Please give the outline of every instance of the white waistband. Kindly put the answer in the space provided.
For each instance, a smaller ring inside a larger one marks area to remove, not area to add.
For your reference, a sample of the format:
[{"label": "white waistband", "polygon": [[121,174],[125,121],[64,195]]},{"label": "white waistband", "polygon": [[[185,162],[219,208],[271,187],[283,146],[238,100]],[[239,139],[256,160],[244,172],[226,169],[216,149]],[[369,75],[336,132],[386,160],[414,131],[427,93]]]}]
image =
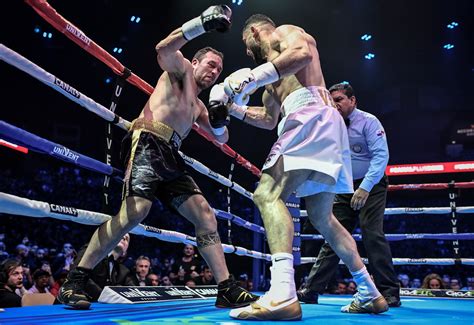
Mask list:
[{"label": "white waistband", "polygon": [[[308,86],[296,90],[289,94],[284,100],[281,106],[281,112],[283,117],[295,111],[299,108],[311,105],[331,105],[332,102],[330,94],[325,87],[313,86]],[[325,96],[324,100],[321,96]]]}]

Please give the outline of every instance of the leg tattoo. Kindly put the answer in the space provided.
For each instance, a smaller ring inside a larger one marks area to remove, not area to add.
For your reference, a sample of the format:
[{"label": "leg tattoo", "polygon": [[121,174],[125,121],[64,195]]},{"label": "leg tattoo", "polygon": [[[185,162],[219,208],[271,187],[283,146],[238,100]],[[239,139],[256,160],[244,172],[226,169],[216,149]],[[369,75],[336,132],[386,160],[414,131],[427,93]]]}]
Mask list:
[{"label": "leg tattoo", "polygon": [[198,248],[204,248],[212,245],[216,245],[221,243],[221,241],[219,235],[217,231],[210,233],[196,236],[196,240]]}]

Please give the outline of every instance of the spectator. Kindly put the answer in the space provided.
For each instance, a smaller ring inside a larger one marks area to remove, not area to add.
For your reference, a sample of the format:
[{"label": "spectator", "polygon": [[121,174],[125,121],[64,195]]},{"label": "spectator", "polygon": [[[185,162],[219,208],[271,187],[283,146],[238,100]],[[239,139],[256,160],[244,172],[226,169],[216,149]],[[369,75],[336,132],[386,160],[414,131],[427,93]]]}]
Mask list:
[{"label": "spectator", "polygon": [[357,290],[357,286],[355,282],[351,280],[351,282],[350,280],[347,284],[346,291],[346,293],[351,295],[355,294]]},{"label": "spectator", "polygon": [[452,277],[450,281],[450,283],[449,288],[453,290],[461,290],[461,286],[462,287],[460,282],[459,279]]},{"label": "spectator", "polygon": [[398,277],[399,282],[400,280],[400,284],[401,288],[408,288],[409,286],[410,279],[408,275],[406,274],[399,274]]},{"label": "spectator", "polygon": [[[203,269],[201,273],[200,277],[196,278],[195,280],[195,284],[198,285],[216,285],[216,282],[213,275],[212,271],[208,265],[206,265],[201,269]],[[244,288],[246,288],[246,286],[242,286],[241,282],[240,285],[241,286]]]},{"label": "spectator", "polygon": [[170,280],[169,276],[165,275],[167,276],[163,276],[161,280],[161,285],[164,286],[173,286],[173,284]]},{"label": "spectator", "polygon": [[468,277],[466,280],[467,284],[466,286],[461,289],[463,290],[474,290],[474,277]]},{"label": "spectator", "polygon": [[151,266],[151,262],[149,258],[146,256],[141,255],[143,256],[138,257],[135,263],[135,268],[133,273],[134,273],[131,277],[132,282],[133,284],[131,285],[140,286],[146,286],[146,278],[150,271]]},{"label": "spectator", "polygon": [[21,307],[21,296],[15,293],[17,290],[21,290],[23,287],[23,269],[19,262],[15,259],[8,259],[3,261],[0,268],[0,307],[4,308],[7,307]]},{"label": "spectator", "polygon": [[448,274],[444,274],[442,277],[442,281],[445,288],[449,288],[450,284],[451,278]]},{"label": "spectator", "polygon": [[418,278],[414,278],[411,282],[410,288],[420,288],[421,286],[421,280]]},{"label": "spectator", "polygon": [[160,276],[154,273],[151,273],[146,276],[146,285],[149,286],[159,286],[160,280]]},{"label": "spectator", "polygon": [[[195,257],[195,250],[193,245],[186,244],[183,249],[183,254],[182,258],[177,261],[174,265],[172,273],[170,273],[170,278],[176,285],[178,282],[185,281],[181,284],[184,284],[188,278],[195,278],[199,277],[200,270],[200,266],[201,262]],[[184,274],[180,274],[178,270],[184,270]],[[179,281],[175,279],[179,277]]]},{"label": "spectator", "polygon": [[33,274],[33,279],[34,283],[32,287],[26,292],[28,293],[50,293],[49,288],[49,282],[51,277],[50,273],[41,269],[37,269]]},{"label": "spectator", "polygon": [[441,277],[437,274],[433,273],[429,274],[423,279],[422,289],[445,289],[445,287]]}]

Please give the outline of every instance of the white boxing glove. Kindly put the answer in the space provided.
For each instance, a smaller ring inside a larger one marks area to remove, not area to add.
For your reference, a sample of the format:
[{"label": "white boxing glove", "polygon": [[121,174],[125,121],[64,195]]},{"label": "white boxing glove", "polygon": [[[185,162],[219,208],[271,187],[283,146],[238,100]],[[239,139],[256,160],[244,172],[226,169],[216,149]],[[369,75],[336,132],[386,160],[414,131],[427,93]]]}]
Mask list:
[{"label": "white boxing glove", "polygon": [[234,72],[224,80],[224,88],[225,92],[234,103],[240,106],[248,104],[249,96],[258,88],[271,83],[278,81],[280,78],[279,74],[273,63],[269,62],[261,65],[252,70],[249,68],[244,68]]},{"label": "white boxing glove", "polygon": [[240,106],[230,101],[229,97],[226,93],[224,89],[224,84],[220,83],[213,86],[210,92],[209,99],[209,104],[217,102],[228,106],[229,114],[241,120],[245,119],[245,115],[248,107],[244,105],[245,106]]}]

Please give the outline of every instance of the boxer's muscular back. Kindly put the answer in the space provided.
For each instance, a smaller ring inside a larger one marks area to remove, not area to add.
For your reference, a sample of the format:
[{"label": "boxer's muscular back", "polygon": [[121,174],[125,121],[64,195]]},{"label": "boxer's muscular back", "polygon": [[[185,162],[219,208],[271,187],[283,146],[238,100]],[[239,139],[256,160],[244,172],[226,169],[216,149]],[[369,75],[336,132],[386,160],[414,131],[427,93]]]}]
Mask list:
[{"label": "boxer's muscular back", "polygon": [[270,85],[266,86],[267,91],[273,96],[275,100],[281,104],[286,97],[292,92],[302,87],[315,86],[325,87],[325,83],[320,63],[319,56],[316,46],[316,42],[314,38],[299,27],[291,25],[281,25],[275,31],[270,46],[270,51],[268,57],[268,61],[271,61],[278,57],[288,46],[286,38],[291,37],[303,37],[312,55],[312,61],[302,69],[295,74],[284,78],[277,82]]},{"label": "boxer's muscular back", "polygon": [[196,120],[204,107],[202,101],[197,98],[197,87],[193,77],[192,67],[188,67],[186,74],[180,75],[165,72],[161,75],[155,88],[139,117],[161,122],[171,127],[183,138],[187,136]]}]

